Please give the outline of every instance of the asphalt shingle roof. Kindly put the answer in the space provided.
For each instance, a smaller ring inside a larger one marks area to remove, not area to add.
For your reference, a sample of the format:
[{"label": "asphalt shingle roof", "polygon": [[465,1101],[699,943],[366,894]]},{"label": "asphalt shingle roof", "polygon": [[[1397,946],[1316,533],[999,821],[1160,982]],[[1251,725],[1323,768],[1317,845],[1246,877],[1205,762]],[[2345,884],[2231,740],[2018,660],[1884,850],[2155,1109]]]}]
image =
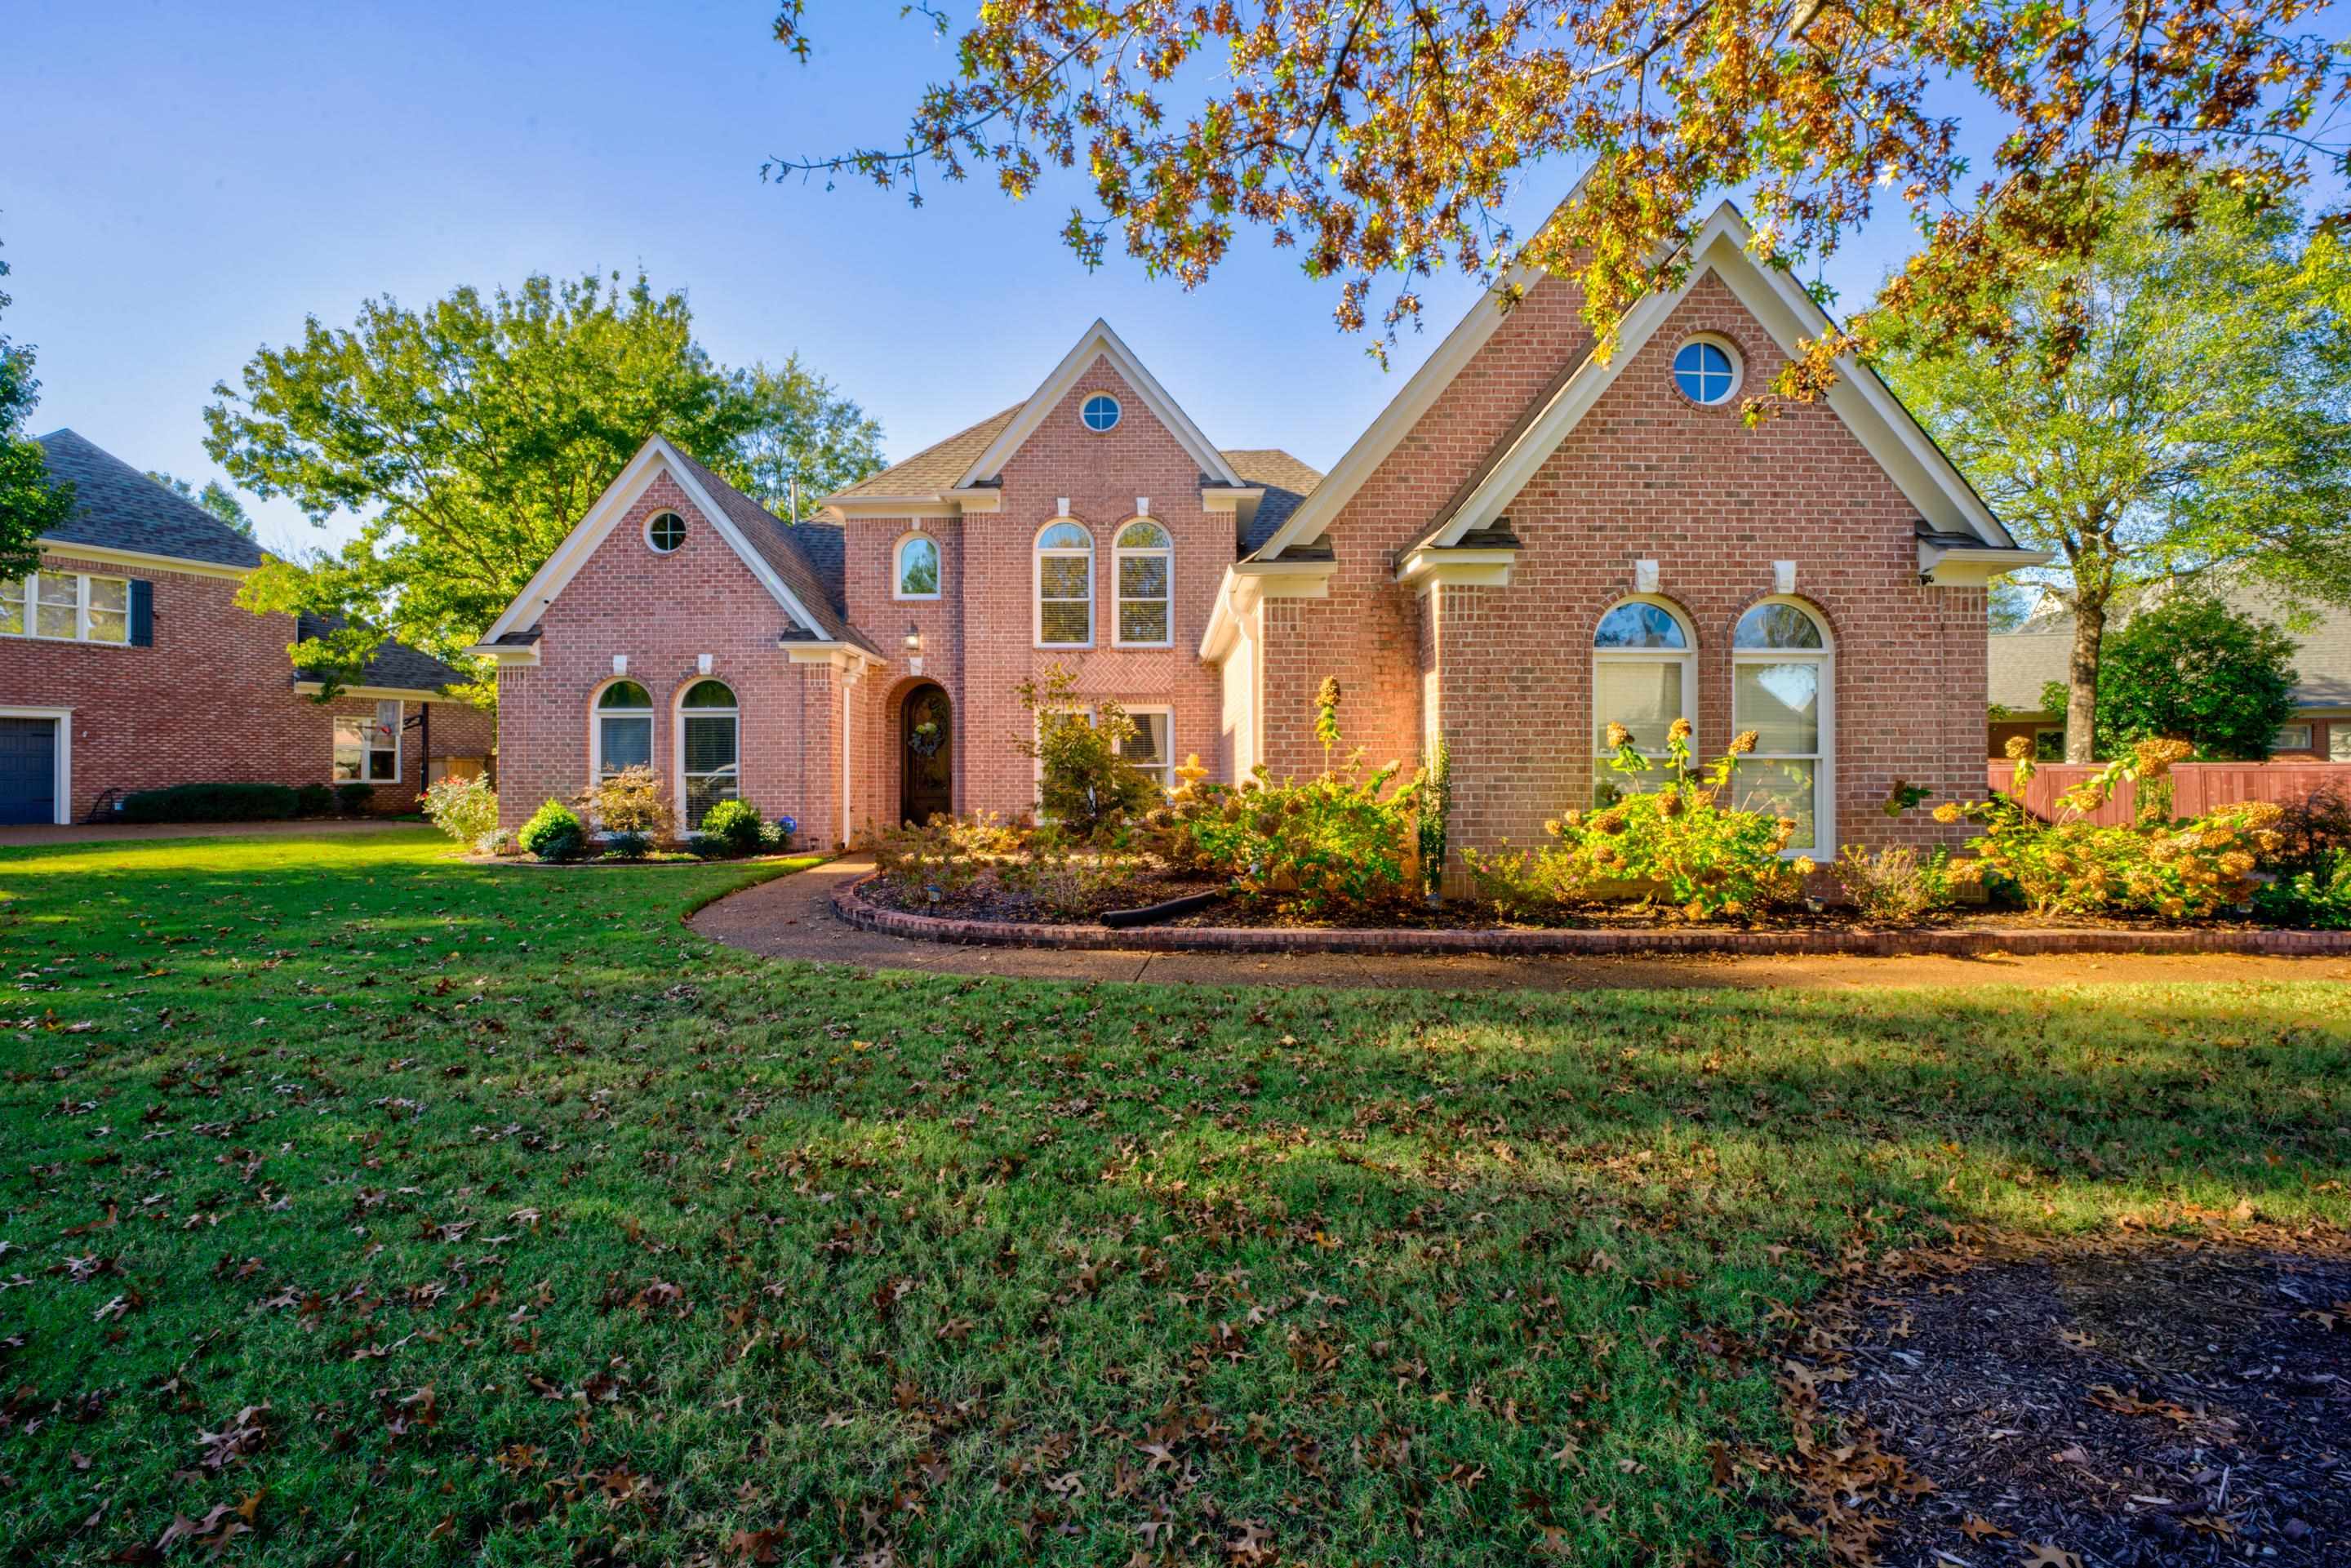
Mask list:
[{"label": "asphalt shingle roof", "polygon": [[[845,612],[840,565],[841,553],[837,527],[788,524],[732,486],[691,455],[679,450],[679,457],[693,476],[795,597],[820,623],[811,629],[827,641],[848,642],[874,653],[870,643],[849,623]],[[816,562],[820,559],[831,562],[830,580]]]},{"label": "asphalt shingle roof", "polygon": [[185,497],[181,497],[68,428],[37,438],[52,477],[74,485],[76,505],[71,517],[42,537],[60,545],[75,544],[138,552],[221,566],[253,568],[262,563],[261,548]]},{"label": "asphalt shingle roof", "polygon": [[[2275,590],[2257,581],[2237,580],[2222,583],[2219,596],[2236,610],[2278,625],[2299,644],[2293,662],[2299,679],[2292,695],[2298,708],[2351,706],[2351,608],[2314,603],[2306,608],[2311,623],[2303,627],[2301,608],[2285,602]],[[2060,605],[2035,614],[2017,632],[1991,634],[1988,645],[1988,700],[2017,712],[2040,712],[2040,690],[2046,682],[2065,680],[2074,631],[2074,617]],[[2109,612],[2109,632],[2126,622],[2135,604]]]},{"label": "asphalt shingle roof", "polygon": [[1287,452],[1278,449],[1227,449],[1221,454],[1247,485],[1262,487],[1265,492],[1236,545],[1238,556],[1247,557],[1263,546],[1317,486],[1323,476]]},{"label": "asphalt shingle roof", "polygon": [[[431,655],[392,639],[381,644],[370,660],[357,684],[385,688],[439,691],[464,681],[463,674]],[[297,640],[305,640],[323,636],[342,625],[341,618],[304,613],[297,617]],[[298,668],[294,674],[297,681],[314,677]]]}]

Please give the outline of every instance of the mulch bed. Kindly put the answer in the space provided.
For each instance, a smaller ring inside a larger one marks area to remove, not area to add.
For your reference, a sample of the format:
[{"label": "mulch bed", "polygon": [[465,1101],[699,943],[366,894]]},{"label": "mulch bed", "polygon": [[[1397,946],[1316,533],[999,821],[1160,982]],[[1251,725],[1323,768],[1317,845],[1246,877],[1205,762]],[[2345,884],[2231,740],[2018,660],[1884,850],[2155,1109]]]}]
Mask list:
[{"label": "mulch bed", "polygon": [[2093,1243],[1896,1256],[1887,1271],[1857,1280],[1814,1309],[1792,1344],[1783,1385],[1802,1437],[1794,1460],[1762,1463],[1788,1472],[1811,1504],[1782,1527],[1823,1540],[1836,1562],[1938,1568],[2025,1563],[2043,1568],[2151,1568],[2155,1565],[2256,1563],[2299,1568],[2351,1563],[2351,1253],[2338,1236],[2287,1235],[2258,1227],[2190,1240],[2135,1235]]}]

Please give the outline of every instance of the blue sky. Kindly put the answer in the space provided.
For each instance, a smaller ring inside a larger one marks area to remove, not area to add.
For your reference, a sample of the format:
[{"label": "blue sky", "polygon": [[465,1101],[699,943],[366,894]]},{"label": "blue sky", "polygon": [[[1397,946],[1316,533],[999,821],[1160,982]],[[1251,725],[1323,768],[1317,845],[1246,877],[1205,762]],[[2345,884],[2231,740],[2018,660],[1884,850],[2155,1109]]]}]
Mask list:
[{"label": "blue sky", "polygon": [[[132,463],[200,479],[216,473],[202,450],[202,407],[260,346],[296,337],[306,314],[347,326],[362,298],[383,293],[417,307],[461,284],[513,284],[532,271],[646,270],[656,287],[687,290],[702,342],[730,365],[799,351],[883,421],[894,458],[1025,396],[1097,314],[1109,319],[1213,439],[1225,445],[1282,445],[1320,467],[1335,460],[1472,298],[1455,277],[1426,287],[1427,329],[1381,371],[1330,319],[1336,294],[1247,230],[1221,272],[1189,295],[1120,256],[1089,275],[1059,242],[1069,187],[1016,205],[981,179],[958,187],[926,179],[924,208],[866,185],[763,184],[761,159],[895,141],[920,85],[951,69],[951,49],[889,5],[814,5],[820,50],[806,68],[770,40],[768,0],[672,4],[276,4],[201,6],[15,0],[9,23],[11,154],[0,167],[0,233],[16,302],[0,327],[38,348],[44,394],[34,429],[69,425]],[[1866,294],[1907,237],[1888,222],[1830,268],[1849,300]],[[256,507],[264,543],[285,549],[322,539],[283,501]],[[1512,216],[1540,216],[1577,171],[1541,170]]]}]

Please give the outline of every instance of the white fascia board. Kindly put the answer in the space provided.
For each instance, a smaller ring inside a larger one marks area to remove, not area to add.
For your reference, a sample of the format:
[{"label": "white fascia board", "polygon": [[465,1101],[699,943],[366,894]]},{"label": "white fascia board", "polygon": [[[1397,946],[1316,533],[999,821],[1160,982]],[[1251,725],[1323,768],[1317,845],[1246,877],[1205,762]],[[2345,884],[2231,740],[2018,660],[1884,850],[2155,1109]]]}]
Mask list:
[{"label": "white fascia board", "polygon": [[1198,657],[1212,664],[1222,661],[1238,630],[1236,617],[1254,610],[1265,599],[1291,598],[1328,598],[1330,581],[1337,568],[1335,560],[1262,561],[1249,559],[1227,568],[1213,602],[1210,620],[1198,646]]},{"label": "white fascia board", "polygon": [[1946,548],[1920,539],[1917,549],[1920,580],[1937,586],[1984,586],[1999,573],[2045,564],[2052,557],[2052,551],[2040,549],[1962,547]]},{"label": "white fascia board", "polygon": [[856,644],[839,641],[792,641],[780,643],[788,653],[788,662],[792,664],[822,664],[849,668],[862,666],[883,668],[886,662]]},{"label": "white fascia board", "polygon": [[1264,494],[1263,486],[1204,486],[1199,492],[1202,510],[1214,514],[1238,514],[1245,502],[1253,504],[1261,500]]},{"label": "white fascia board", "polygon": [[845,517],[928,517],[951,518],[962,514],[992,513],[1001,509],[1001,494],[992,486],[973,489],[899,496],[863,496],[829,498],[822,507],[838,511]]},{"label": "white fascia board", "polygon": [[[1829,318],[1785,270],[1760,263],[1747,248],[1751,233],[1734,205],[1725,201],[1700,228],[1680,287],[1645,296],[1623,318],[1614,353],[1605,363],[1591,356],[1431,542],[1447,546],[1472,529],[1490,526],[1700,280],[1710,271],[1723,281],[1784,352],[1793,354],[1801,341],[1833,329]],[[1873,371],[1848,359],[1838,361],[1839,376],[1826,402],[1931,527],[1942,531],[1972,533],[1993,549],[2015,548],[1998,520]]]},{"label": "white fascia board", "polygon": [[1513,548],[1437,548],[1424,545],[1409,552],[1395,575],[1399,583],[1415,584],[1424,593],[1438,584],[1505,586],[1510,582],[1519,551]]},{"label": "white fascia board", "polygon": [[1242,482],[1220,452],[1212,444],[1106,322],[1098,318],[1013,419],[957,481],[955,489],[961,492],[995,476],[1044,420],[1065,399],[1097,356],[1105,357],[1199,465],[1201,471],[1236,486]]},{"label": "white fascia board", "polygon": [[540,662],[538,644],[517,645],[502,645],[481,642],[468,647],[465,651],[475,654],[492,657],[499,666],[537,666]]},{"label": "white fascia board", "polygon": [[39,553],[110,564],[162,570],[193,576],[242,580],[258,568],[225,565],[150,552],[78,543],[42,536],[34,541]]},{"label": "white fascia board", "polygon": [[1270,559],[1293,546],[1318,538],[1345,505],[1425,416],[1439,396],[1473,360],[1509,315],[1501,301],[1524,295],[1543,275],[1541,268],[1524,265],[1511,269],[1499,283],[1474,303],[1426,361],[1410,376],[1384,409],[1252,559]]},{"label": "white fascia board", "polygon": [[[423,688],[405,688],[360,685],[341,687],[338,695],[362,698],[379,698],[433,703],[445,703],[459,700],[452,697],[445,691]],[[314,695],[324,690],[324,683],[314,680],[297,680],[293,688],[299,695]]]}]

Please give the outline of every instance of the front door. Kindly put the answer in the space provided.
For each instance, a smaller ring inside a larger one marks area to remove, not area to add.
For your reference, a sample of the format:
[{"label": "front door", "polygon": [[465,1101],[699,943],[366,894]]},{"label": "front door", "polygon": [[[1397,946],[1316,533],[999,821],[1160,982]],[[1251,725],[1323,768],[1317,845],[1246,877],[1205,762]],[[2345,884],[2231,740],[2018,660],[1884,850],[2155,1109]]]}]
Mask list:
[{"label": "front door", "polygon": [[941,687],[926,684],[909,693],[903,706],[901,821],[920,824],[936,814],[952,813],[953,744],[950,699]]},{"label": "front door", "polygon": [[56,778],[58,722],[53,718],[0,717],[0,824],[47,824],[56,821]]}]

